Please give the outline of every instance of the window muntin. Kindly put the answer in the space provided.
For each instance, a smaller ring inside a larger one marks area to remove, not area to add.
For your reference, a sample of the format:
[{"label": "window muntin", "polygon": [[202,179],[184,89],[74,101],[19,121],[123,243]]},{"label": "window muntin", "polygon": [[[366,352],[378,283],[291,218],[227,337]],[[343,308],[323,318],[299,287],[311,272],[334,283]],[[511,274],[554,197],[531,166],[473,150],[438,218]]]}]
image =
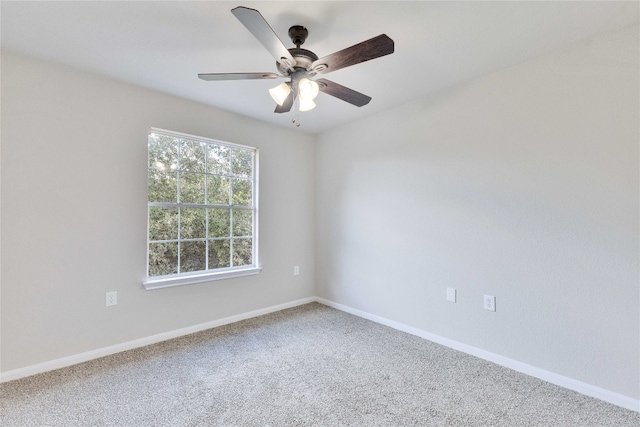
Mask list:
[{"label": "window muntin", "polygon": [[187,282],[189,277],[197,275],[198,281],[234,276],[234,272],[252,271],[258,268],[257,255],[257,148],[250,147],[157,129],[150,129],[148,137],[148,263],[146,287],[156,287],[154,283],[169,282],[174,278],[183,279],[180,284]]}]

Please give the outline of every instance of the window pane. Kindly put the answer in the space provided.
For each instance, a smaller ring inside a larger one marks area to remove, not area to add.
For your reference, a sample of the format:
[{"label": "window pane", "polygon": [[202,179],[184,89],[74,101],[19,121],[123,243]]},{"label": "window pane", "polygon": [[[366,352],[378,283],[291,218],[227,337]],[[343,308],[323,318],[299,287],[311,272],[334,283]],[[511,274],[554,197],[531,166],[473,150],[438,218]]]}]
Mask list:
[{"label": "window pane", "polygon": [[256,187],[254,172],[256,150],[251,148],[221,143],[210,139],[151,129],[148,138],[148,227],[149,277],[168,276],[182,273],[201,272],[254,265],[253,253],[258,251],[253,246],[256,205],[253,191]]},{"label": "window pane", "polygon": [[252,265],[252,239],[233,239],[233,265],[235,266]]},{"label": "window pane", "polygon": [[230,209],[208,209],[209,217],[209,228],[208,230],[210,238],[221,237],[230,237]]},{"label": "window pane", "polygon": [[209,240],[209,269],[230,267],[230,244],[229,240]]},{"label": "window pane", "polygon": [[252,231],[253,213],[251,210],[233,209],[233,236],[252,236]]},{"label": "window pane", "polygon": [[148,139],[148,152],[149,168],[154,168],[160,171],[169,171],[177,169],[178,161],[178,147],[173,137],[152,133]]},{"label": "window pane", "polygon": [[177,202],[177,172],[161,172],[155,169],[149,169],[148,176],[148,200],[152,202]]},{"label": "window pane", "polygon": [[205,238],[206,228],[206,224],[205,209],[195,208],[180,208],[180,238],[183,239]]},{"label": "window pane", "polygon": [[180,169],[184,171],[198,172],[203,173],[205,172],[205,150],[206,144],[201,142],[182,139],[180,146]]},{"label": "window pane", "polygon": [[149,276],[158,276],[170,274],[176,274],[178,271],[178,242],[172,242],[170,243],[151,243],[149,246]]},{"label": "window pane", "polygon": [[189,272],[205,270],[206,268],[206,241],[189,241],[187,242],[182,242],[180,246],[180,266],[181,272]]},{"label": "window pane", "polygon": [[232,172],[235,177],[252,178],[252,163],[253,163],[252,159],[253,157],[251,152],[243,150],[233,150],[232,155]]},{"label": "window pane", "polygon": [[227,147],[210,144],[209,143],[207,153],[207,173],[211,174],[228,175],[230,174],[230,151]]},{"label": "window pane", "polygon": [[250,206],[252,202],[252,184],[250,180],[233,179],[233,195],[232,200],[234,205],[239,205]]},{"label": "window pane", "polygon": [[205,197],[205,175],[195,173],[181,172],[180,177],[180,201],[183,203],[192,203],[203,204]]},{"label": "window pane", "polygon": [[178,210],[171,208],[161,208],[149,207],[149,241],[166,240],[171,240],[178,239]]},{"label": "window pane", "polygon": [[220,204],[229,205],[229,195],[230,191],[229,184],[229,180],[227,177],[215,176],[207,176],[208,204]]}]

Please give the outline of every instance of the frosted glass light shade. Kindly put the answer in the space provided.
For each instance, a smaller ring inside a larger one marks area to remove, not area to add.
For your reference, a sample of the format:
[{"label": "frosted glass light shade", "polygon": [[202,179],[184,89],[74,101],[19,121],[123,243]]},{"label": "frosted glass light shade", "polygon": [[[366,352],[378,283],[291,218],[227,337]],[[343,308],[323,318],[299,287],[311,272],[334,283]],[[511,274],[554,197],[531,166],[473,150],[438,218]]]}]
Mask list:
[{"label": "frosted glass light shade", "polygon": [[304,112],[304,111],[308,111],[316,107],[316,106],[315,102],[311,99],[305,99],[301,97],[299,99],[299,111]]},{"label": "frosted glass light shade", "polygon": [[285,101],[290,93],[291,89],[287,83],[281,83],[281,84],[269,90],[271,96],[278,105],[282,106]]},{"label": "frosted glass light shade", "polygon": [[319,91],[319,87],[317,83],[307,78],[302,78],[298,85],[300,98],[302,99],[313,100],[318,95]]}]

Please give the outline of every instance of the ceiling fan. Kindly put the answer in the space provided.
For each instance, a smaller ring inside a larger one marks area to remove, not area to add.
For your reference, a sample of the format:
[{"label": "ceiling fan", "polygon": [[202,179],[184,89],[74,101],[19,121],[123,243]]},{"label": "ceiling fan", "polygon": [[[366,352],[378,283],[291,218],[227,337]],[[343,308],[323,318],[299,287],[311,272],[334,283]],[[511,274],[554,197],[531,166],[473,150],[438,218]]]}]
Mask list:
[{"label": "ceiling fan", "polygon": [[321,58],[311,51],[300,47],[305,42],[309,31],[302,25],[293,25],[287,33],[296,47],[287,49],[258,10],[239,6],[231,10],[234,15],[263,45],[276,60],[278,73],[268,72],[231,73],[209,73],[197,74],[200,79],[211,81],[285,78],[289,80],[269,90],[276,104],[275,113],[289,112],[297,99],[299,111],[307,111],[315,107],[314,99],[320,91],[359,107],[369,104],[371,97],[323,78],[313,79],[320,74],[324,74],[390,54],[394,52],[394,42],[387,35],[383,34]]}]

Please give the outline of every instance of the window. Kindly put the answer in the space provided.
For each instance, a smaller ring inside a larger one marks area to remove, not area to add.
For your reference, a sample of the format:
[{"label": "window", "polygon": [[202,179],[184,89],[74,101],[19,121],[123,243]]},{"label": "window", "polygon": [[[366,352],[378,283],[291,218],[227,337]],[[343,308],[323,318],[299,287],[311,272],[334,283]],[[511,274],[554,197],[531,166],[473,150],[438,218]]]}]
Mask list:
[{"label": "window", "polygon": [[150,129],[148,136],[148,265],[147,280],[143,283],[147,289],[178,285],[258,273],[259,269],[257,261],[257,166],[258,150],[255,148],[157,129]]}]

